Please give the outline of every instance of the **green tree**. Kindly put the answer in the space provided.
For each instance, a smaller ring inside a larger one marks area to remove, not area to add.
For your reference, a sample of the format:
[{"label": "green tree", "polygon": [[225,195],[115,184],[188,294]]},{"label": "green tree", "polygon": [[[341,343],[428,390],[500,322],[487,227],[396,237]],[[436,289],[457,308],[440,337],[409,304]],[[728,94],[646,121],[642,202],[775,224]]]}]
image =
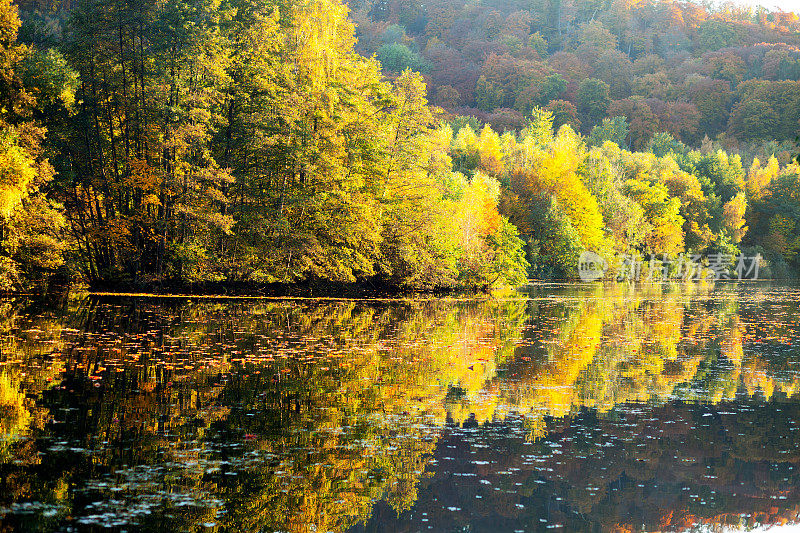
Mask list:
[{"label": "green tree", "polygon": [[67,40],[67,57],[80,75],[80,111],[69,123],[68,142],[57,169],[75,176],[66,193],[67,212],[78,243],[78,268],[91,283],[122,279],[133,281],[194,275],[206,260],[218,234],[228,232],[232,220],[220,211],[227,200],[222,192],[231,176],[213,160],[207,145],[220,117],[216,113],[226,75],[227,52],[216,29],[220,6],[200,0],[191,3],[173,2],[158,5],[147,1],[134,4],[87,1],[74,10]]},{"label": "green tree", "polygon": [[486,111],[491,111],[498,107],[502,104],[505,95],[503,88],[494,82],[489,80],[483,75],[478,78],[475,95],[477,108]]},{"label": "green tree", "polygon": [[547,76],[541,85],[540,90],[541,97],[540,101],[542,105],[546,105],[554,100],[558,100],[567,88],[567,82],[560,74],[552,74]]},{"label": "green tree", "polygon": [[431,65],[418,54],[409,49],[405,44],[396,43],[382,45],[377,52],[377,58],[384,69],[395,72],[402,72],[407,69],[424,73],[430,71]]},{"label": "green tree", "polygon": [[597,124],[604,117],[610,103],[609,90],[609,86],[601,80],[594,78],[588,78],[580,82],[576,96],[578,109],[582,116],[582,121],[584,128]]},{"label": "green tree", "polygon": [[593,127],[591,132],[587,140],[587,144],[591,146],[601,146],[604,142],[609,141],[623,147],[627,145],[629,130],[626,118],[618,116],[611,119],[605,117],[601,123]]}]

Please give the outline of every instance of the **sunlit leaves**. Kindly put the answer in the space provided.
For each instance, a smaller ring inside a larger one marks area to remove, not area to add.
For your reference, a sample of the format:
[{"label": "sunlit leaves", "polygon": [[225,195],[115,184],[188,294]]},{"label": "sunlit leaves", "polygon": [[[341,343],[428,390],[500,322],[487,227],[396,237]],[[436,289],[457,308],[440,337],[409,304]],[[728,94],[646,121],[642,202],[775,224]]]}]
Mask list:
[{"label": "sunlit leaves", "polygon": [[29,192],[37,175],[37,171],[32,157],[18,142],[18,135],[15,130],[7,129],[0,133],[0,216],[7,220]]}]

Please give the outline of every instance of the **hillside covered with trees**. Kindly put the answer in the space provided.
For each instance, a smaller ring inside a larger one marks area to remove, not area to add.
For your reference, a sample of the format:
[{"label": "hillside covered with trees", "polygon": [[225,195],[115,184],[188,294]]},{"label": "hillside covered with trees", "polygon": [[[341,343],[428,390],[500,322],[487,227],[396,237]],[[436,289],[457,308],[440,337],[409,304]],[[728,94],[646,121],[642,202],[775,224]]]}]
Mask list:
[{"label": "hillside covered with trees", "polygon": [[96,287],[151,287],[155,284],[357,282],[405,290],[520,284],[528,277],[573,277],[581,250],[595,251],[612,263],[623,255],[675,258],[680,254],[763,254],[766,275],[791,276],[800,266],[800,184],[793,140],[800,126],[800,24],[796,15],[662,2],[491,2],[471,4],[384,2],[209,0],[84,1],[0,3],[0,210],[2,233],[0,284],[6,289],[28,288],[48,279],[77,279]]},{"label": "hillside covered with trees", "polygon": [[[433,102],[454,113],[474,116],[500,129],[520,129],[534,106],[546,107],[556,115],[556,127],[566,123],[586,136],[604,118],[625,117],[630,128],[622,140],[627,148],[644,149],[655,133],[666,132],[690,146],[699,146],[704,137],[719,138],[726,149],[753,148],[752,143],[794,141],[800,112],[800,50],[800,24],[797,14],[747,9],[730,4],[715,11],[692,2],[613,0],[551,0],[466,2],[395,0],[367,0],[349,2],[358,25],[359,49],[366,55],[376,54],[388,73],[410,68],[426,73]],[[780,151],[780,143],[763,150]]]}]

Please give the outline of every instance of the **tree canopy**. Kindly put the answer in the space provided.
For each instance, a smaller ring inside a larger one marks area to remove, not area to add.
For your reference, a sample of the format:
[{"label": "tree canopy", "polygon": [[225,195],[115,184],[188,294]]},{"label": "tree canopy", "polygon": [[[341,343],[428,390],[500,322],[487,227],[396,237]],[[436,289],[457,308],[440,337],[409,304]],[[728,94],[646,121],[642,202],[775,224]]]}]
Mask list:
[{"label": "tree canopy", "polygon": [[514,285],[532,276],[574,276],[579,253],[592,250],[612,265],[621,257],[760,253],[775,267],[764,271],[787,276],[797,269],[793,148],[800,99],[796,19],[779,13],[715,10],[691,5],[614,3],[605,7],[583,2],[521,7],[491,2],[475,6],[344,3],[339,0],[111,2],[88,0],[75,5],[19,5],[0,5],[0,158],[1,288],[19,290],[49,279],[76,279],[98,287],[207,283],[363,283],[406,290]]}]

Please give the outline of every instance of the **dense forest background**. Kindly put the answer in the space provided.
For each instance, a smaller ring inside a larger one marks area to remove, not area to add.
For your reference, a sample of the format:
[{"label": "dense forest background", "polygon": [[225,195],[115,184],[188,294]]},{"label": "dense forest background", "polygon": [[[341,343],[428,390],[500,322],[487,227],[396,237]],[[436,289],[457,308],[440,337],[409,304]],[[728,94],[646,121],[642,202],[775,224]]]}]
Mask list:
[{"label": "dense forest background", "polygon": [[471,116],[492,124],[496,130],[521,129],[534,106],[546,107],[556,115],[556,127],[566,123],[587,136],[602,118],[625,117],[630,130],[621,140],[626,148],[645,149],[655,133],[664,132],[695,148],[706,138],[719,141],[722,147],[768,157],[791,149],[783,142],[795,140],[800,112],[800,90],[795,82],[800,78],[798,15],[729,5],[716,8],[688,2],[656,1],[566,0],[489,1],[461,3],[438,0],[427,2],[381,1],[349,2],[358,26],[358,49],[366,55],[376,54],[385,71],[419,70],[425,74],[432,102],[455,114]]},{"label": "dense forest background", "polygon": [[410,289],[517,284],[529,277],[574,277],[581,250],[599,252],[618,273],[620,258],[658,256],[668,264],[685,254],[706,265],[709,257],[764,256],[761,276],[792,277],[800,265],[800,181],[793,157],[800,120],[800,19],[791,13],[668,2],[544,0],[453,4],[444,0],[383,2],[206,0],[0,2],[0,227],[0,283],[7,289],[27,288],[51,279],[80,279],[97,288],[210,283],[367,282],[375,286]]}]

